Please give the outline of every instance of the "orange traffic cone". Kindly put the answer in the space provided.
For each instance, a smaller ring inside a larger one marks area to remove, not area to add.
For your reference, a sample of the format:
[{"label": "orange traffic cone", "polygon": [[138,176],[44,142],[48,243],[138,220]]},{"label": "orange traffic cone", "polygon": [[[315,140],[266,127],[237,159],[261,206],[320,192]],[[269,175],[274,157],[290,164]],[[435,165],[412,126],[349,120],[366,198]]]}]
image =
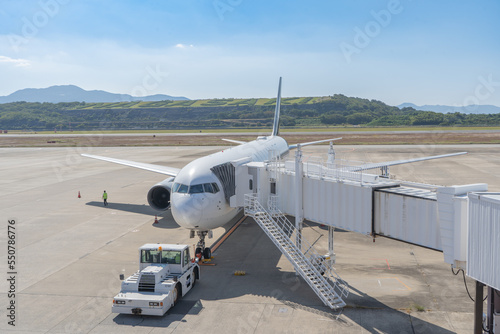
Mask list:
[{"label": "orange traffic cone", "polygon": [[81,198],[80,191],[78,193],[78,198]]},{"label": "orange traffic cone", "polygon": [[157,215],[155,215],[155,219],[154,224],[158,224],[159,223],[157,217]]}]

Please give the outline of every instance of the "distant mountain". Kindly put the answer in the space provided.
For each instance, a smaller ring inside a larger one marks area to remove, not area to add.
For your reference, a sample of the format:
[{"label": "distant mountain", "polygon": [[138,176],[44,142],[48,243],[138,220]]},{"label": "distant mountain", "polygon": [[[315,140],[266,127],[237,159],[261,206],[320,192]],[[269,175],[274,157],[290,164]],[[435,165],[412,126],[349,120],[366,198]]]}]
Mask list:
[{"label": "distant mountain", "polygon": [[404,103],[396,106],[401,109],[407,107],[411,107],[417,110],[438,112],[441,113],[453,113],[458,112],[468,114],[491,114],[500,113],[500,107],[492,105],[472,105],[460,107],[458,106],[434,105],[428,105],[418,106],[412,103]]},{"label": "distant mountain", "polygon": [[37,89],[31,88],[19,90],[7,96],[0,96],[0,103],[6,103],[23,101],[28,102],[48,102],[52,103],[65,102],[85,102],[89,103],[108,102],[121,102],[144,101],[180,100],[190,100],[185,97],[176,97],[160,94],[141,97],[136,97],[126,94],[115,94],[100,90],[94,90],[88,91],[73,85],[62,85],[60,86],[53,86],[46,88]]}]

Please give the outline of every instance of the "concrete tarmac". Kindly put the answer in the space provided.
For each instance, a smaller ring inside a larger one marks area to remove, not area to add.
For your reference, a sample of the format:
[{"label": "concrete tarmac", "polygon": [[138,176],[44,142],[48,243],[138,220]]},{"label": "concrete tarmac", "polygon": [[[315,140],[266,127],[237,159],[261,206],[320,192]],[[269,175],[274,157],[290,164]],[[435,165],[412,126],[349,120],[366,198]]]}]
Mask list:
[{"label": "concrete tarmac", "polygon": [[[150,187],[164,179],[163,175],[80,157],[80,152],[180,167],[198,157],[217,151],[217,147],[144,147],[102,148],[1,148],[0,170],[0,271],[4,277],[0,280],[0,332],[27,333],[354,333],[471,333],[473,326],[473,304],[467,295],[462,277],[453,275],[439,252],[381,237],[374,243],[370,237],[340,230],[335,234],[336,270],[352,286],[346,307],[340,315],[325,307],[303,280],[295,275],[292,267],[250,217],[214,253],[216,266],[202,266],[201,279],[179,304],[162,317],[116,315],[111,313],[112,298],[120,289],[119,274],[130,275],[138,269],[138,247],[145,243],[196,243],[196,239],[189,239],[189,233],[174,222],[170,212],[160,213],[159,224],[153,224],[155,211],[147,205],[146,194]],[[500,163],[499,145],[442,146],[335,146],[339,157],[351,160],[374,162],[469,150],[469,155],[390,168],[398,179],[443,185],[489,183],[491,191],[500,191],[499,167]],[[8,268],[7,231],[10,220],[15,222],[15,267]],[[326,229],[311,223],[306,233],[324,233],[317,246],[326,253],[327,242]],[[327,146],[307,147],[305,155],[326,155]],[[9,304],[13,299],[15,303],[15,326],[9,325]],[[232,222],[214,231],[213,242],[232,226]],[[10,295],[9,272],[15,272],[15,297]],[[101,196],[104,189],[109,193],[109,207],[103,207]],[[245,270],[246,276],[233,276],[235,270]],[[473,282],[467,278],[470,293],[474,292]]]}]

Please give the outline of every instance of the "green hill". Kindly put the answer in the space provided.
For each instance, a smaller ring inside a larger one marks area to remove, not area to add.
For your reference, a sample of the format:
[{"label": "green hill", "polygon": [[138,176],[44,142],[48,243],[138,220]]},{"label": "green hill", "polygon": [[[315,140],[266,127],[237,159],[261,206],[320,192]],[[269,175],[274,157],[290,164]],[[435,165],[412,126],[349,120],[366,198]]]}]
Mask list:
[{"label": "green hill", "polygon": [[[86,103],[82,102],[62,103],[34,103],[20,102],[0,104],[0,129],[17,130],[84,130],[127,129],[168,129],[243,128],[271,127],[276,99],[258,98],[260,99],[227,99],[164,101],[147,102],[143,101],[108,103]],[[489,126],[500,125],[500,114],[471,114],[453,113],[445,114],[426,111],[419,111],[409,107],[401,109],[376,100],[370,100],[336,94],[332,96],[320,97],[291,97],[282,99],[282,126],[289,127],[343,126]]]}]

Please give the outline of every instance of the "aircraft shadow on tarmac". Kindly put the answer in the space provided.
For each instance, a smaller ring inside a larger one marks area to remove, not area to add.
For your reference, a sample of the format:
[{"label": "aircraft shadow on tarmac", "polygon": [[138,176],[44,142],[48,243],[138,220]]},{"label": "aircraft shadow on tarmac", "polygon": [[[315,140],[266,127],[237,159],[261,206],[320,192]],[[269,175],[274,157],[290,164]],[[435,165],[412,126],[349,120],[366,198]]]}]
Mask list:
[{"label": "aircraft shadow on tarmac", "polygon": [[91,202],[87,202],[86,205],[105,208],[106,209],[110,209],[128,212],[154,216],[157,212],[147,205],[127,204],[123,203],[109,202],[108,206],[104,207],[102,202],[98,201],[93,201]]},{"label": "aircraft shadow on tarmac", "polygon": [[102,202],[98,201],[93,201],[91,202],[87,202],[86,205],[97,207],[100,207],[107,210],[111,209],[120,211],[140,214],[147,215],[152,217],[152,223],[154,227],[168,229],[179,228],[179,226],[172,217],[170,210],[161,213],[164,217],[158,216],[158,224],[154,224],[154,216],[158,215],[158,211],[156,211],[147,205],[142,205],[123,203],[109,202],[108,206],[104,207]]},{"label": "aircraft shadow on tarmac", "polygon": [[[229,300],[244,296],[250,299],[252,304],[257,301],[250,296],[271,297],[284,304],[280,309],[288,307],[294,310],[300,310],[336,320],[340,328],[351,329],[351,322],[371,333],[390,332],[404,332],[411,326],[414,333],[427,333],[452,334],[453,332],[428,322],[418,319],[407,313],[390,307],[351,286],[352,294],[345,300],[348,305],[342,312],[342,316],[323,305],[319,299],[304,280],[293,272],[281,270],[279,262],[284,260],[281,253],[273,243],[251,218],[247,218],[236,230],[213,254],[215,258],[216,266],[203,266],[201,270],[201,278],[197,283],[196,288],[188,292],[179,303],[162,317],[118,315],[112,320],[117,324],[150,327],[167,327],[172,323],[178,321],[184,322],[183,316],[199,314],[203,310],[202,300],[209,301]],[[255,310],[255,314],[248,314],[243,321],[253,322],[262,315]],[[235,276],[234,271],[246,271],[246,276]],[[227,230],[233,225],[234,221],[223,227]]]},{"label": "aircraft shadow on tarmac", "polygon": [[[171,229],[180,228],[180,227],[175,221],[172,215],[171,209],[166,211],[162,212],[162,217],[158,216],[158,224],[154,224],[152,225],[156,228],[165,229]],[[186,235],[188,232],[188,230],[186,230]]]}]

